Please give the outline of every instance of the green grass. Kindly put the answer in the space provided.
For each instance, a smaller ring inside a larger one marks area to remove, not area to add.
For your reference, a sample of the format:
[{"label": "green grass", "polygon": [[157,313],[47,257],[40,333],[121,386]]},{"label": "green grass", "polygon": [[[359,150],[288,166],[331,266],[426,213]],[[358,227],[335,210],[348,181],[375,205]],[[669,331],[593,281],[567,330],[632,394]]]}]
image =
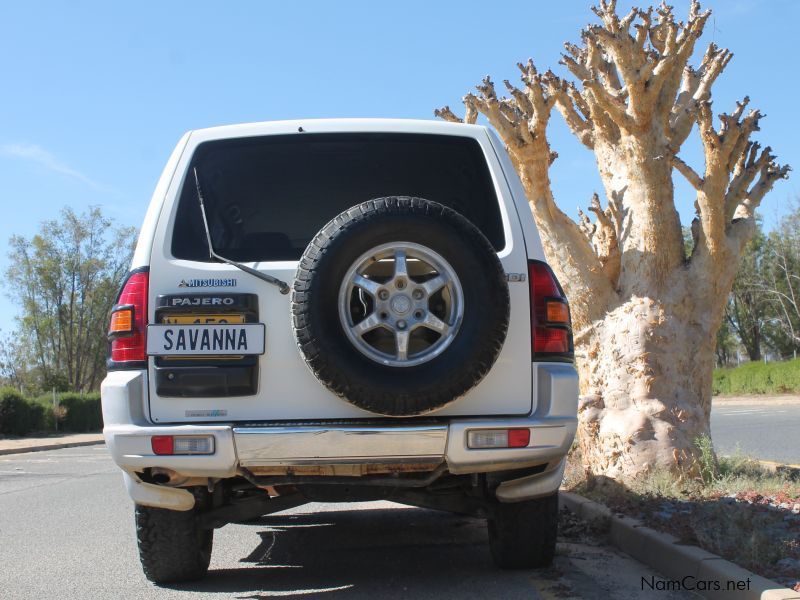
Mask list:
[{"label": "green grass", "polygon": [[750,362],[734,368],[715,369],[713,376],[713,395],[742,395],[767,394],[800,393],[800,359],[783,362],[773,362],[765,364],[761,362]]}]

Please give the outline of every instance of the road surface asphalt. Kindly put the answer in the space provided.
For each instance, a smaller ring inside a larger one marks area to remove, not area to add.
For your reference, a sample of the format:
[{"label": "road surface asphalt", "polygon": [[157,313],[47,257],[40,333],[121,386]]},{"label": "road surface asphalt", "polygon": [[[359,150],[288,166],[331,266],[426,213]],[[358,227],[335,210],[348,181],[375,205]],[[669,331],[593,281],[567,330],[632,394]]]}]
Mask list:
[{"label": "road surface asphalt", "polygon": [[[32,598],[86,599],[151,598],[232,598],[256,600],[274,597],[367,598],[462,598],[544,599],[561,598],[637,600],[652,597],[653,591],[642,589],[642,579],[659,578],[655,572],[600,542],[578,536],[560,539],[557,559],[552,569],[509,572],[500,571],[491,564],[484,521],[389,503],[306,505],[244,525],[229,525],[217,531],[209,576],[197,584],[159,588],[148,582],[141,573],[136,550],[131,503],[123,487],[121,475],[103,445],[12,455],[0,457],[0,596],[17,600]],[[661,600],[688,598],[687,594],[656,592]]]},{"label": "road surface asphalt", "polygon": [[721,455],[742,454],[752,458],[788,464],[800,464],[800,397],[794,396],[777,397],[721,398],[715,399],[712,405],[711,421],[712,437],[716,451]]}]

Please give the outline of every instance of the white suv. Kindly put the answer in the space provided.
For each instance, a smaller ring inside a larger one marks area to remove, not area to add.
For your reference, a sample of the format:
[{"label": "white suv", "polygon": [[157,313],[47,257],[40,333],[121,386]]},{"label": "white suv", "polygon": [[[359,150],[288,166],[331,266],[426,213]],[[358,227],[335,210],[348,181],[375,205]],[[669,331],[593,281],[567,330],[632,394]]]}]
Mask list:
[{"label": "white suv", "polygon": [[111,316],[109,372],[101,387],[105,438],[135,504],[140,556],[146,576],[156,583],[200,578],[208,569],[214,528],[259,517],[310,501],[355,501],[381,499],[487,517],[492,557],[501,568],[525,568],[549,564],[555,549],[558,489],[575,431],[578,392],[568,306],[561,287],[544,260],[539,237],[518,178],[500,141],[485,127],[437,122],[371,119],[290,121],[226,126],[190,132],[181,139],[159,180],[145,219],[131,269]]}]

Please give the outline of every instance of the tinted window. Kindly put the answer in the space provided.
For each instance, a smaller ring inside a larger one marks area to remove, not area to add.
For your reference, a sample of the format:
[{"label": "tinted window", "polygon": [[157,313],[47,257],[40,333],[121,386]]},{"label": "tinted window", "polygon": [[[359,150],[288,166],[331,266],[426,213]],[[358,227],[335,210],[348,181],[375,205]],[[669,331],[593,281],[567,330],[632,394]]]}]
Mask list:
[{"label": "tinted window", "polygon": [[475,224],[499,251],[505,244],[498,204],[483,153],[477,141],[462,137],[407,134],[296,134],[209,142],[198,146],[183,186],[173,233],[172,252],[177,259],[209,260],[192,168],[198,169],[215,251],[225,257],[240,261],[297,260],[318,230],[339,213],[354,205],[376,197],[397,195],[416,196],[435,201],[455,209]]}]

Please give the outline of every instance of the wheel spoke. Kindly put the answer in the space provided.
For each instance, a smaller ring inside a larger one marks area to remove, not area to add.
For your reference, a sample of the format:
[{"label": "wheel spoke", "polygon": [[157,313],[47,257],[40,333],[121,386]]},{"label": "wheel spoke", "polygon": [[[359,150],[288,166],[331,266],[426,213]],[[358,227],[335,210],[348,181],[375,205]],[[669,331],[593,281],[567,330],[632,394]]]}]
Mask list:
[{"label": "wheel spoke", "polygon": [[369,331],[381,326],[381,321],[376,313],[373,313],[355,325],[351,327],[351,331],[357,336],[360,337]]},{"label": "wheel spoke", "polygon": [[362,289],[368,293],[374,298],[376,297],[380,285],[376,282],[365,277],[357,273],[353,278],[353,284],[358,287]]},{"label": "wheel spoke", "polygon": [[396,358],[398,360],[407,360],[408,356],[408,348],[409,344],[410,332],[406,331],[396,331],[396,349],[397,347]]},{"label": "wheel spoke", "polygon": [[394,275],[395,278],[402,277],[408,278],[407,262],[406,251],[402,249],[395,250],[394,258],[395,262]]},{"label": "wheel spoke", "polygon": [[425,291],[428,296],[430,296],[443,287],[447,284],[447,280],[444,276],[440,274],[429,280],[420,285]]},{"label": "wheel spoke", "polygon": [[425,318],[422,322],[421,325],[439,333],[444,336],[449,330],[450,326],[435,315],[429,312],[428,311]]}]

